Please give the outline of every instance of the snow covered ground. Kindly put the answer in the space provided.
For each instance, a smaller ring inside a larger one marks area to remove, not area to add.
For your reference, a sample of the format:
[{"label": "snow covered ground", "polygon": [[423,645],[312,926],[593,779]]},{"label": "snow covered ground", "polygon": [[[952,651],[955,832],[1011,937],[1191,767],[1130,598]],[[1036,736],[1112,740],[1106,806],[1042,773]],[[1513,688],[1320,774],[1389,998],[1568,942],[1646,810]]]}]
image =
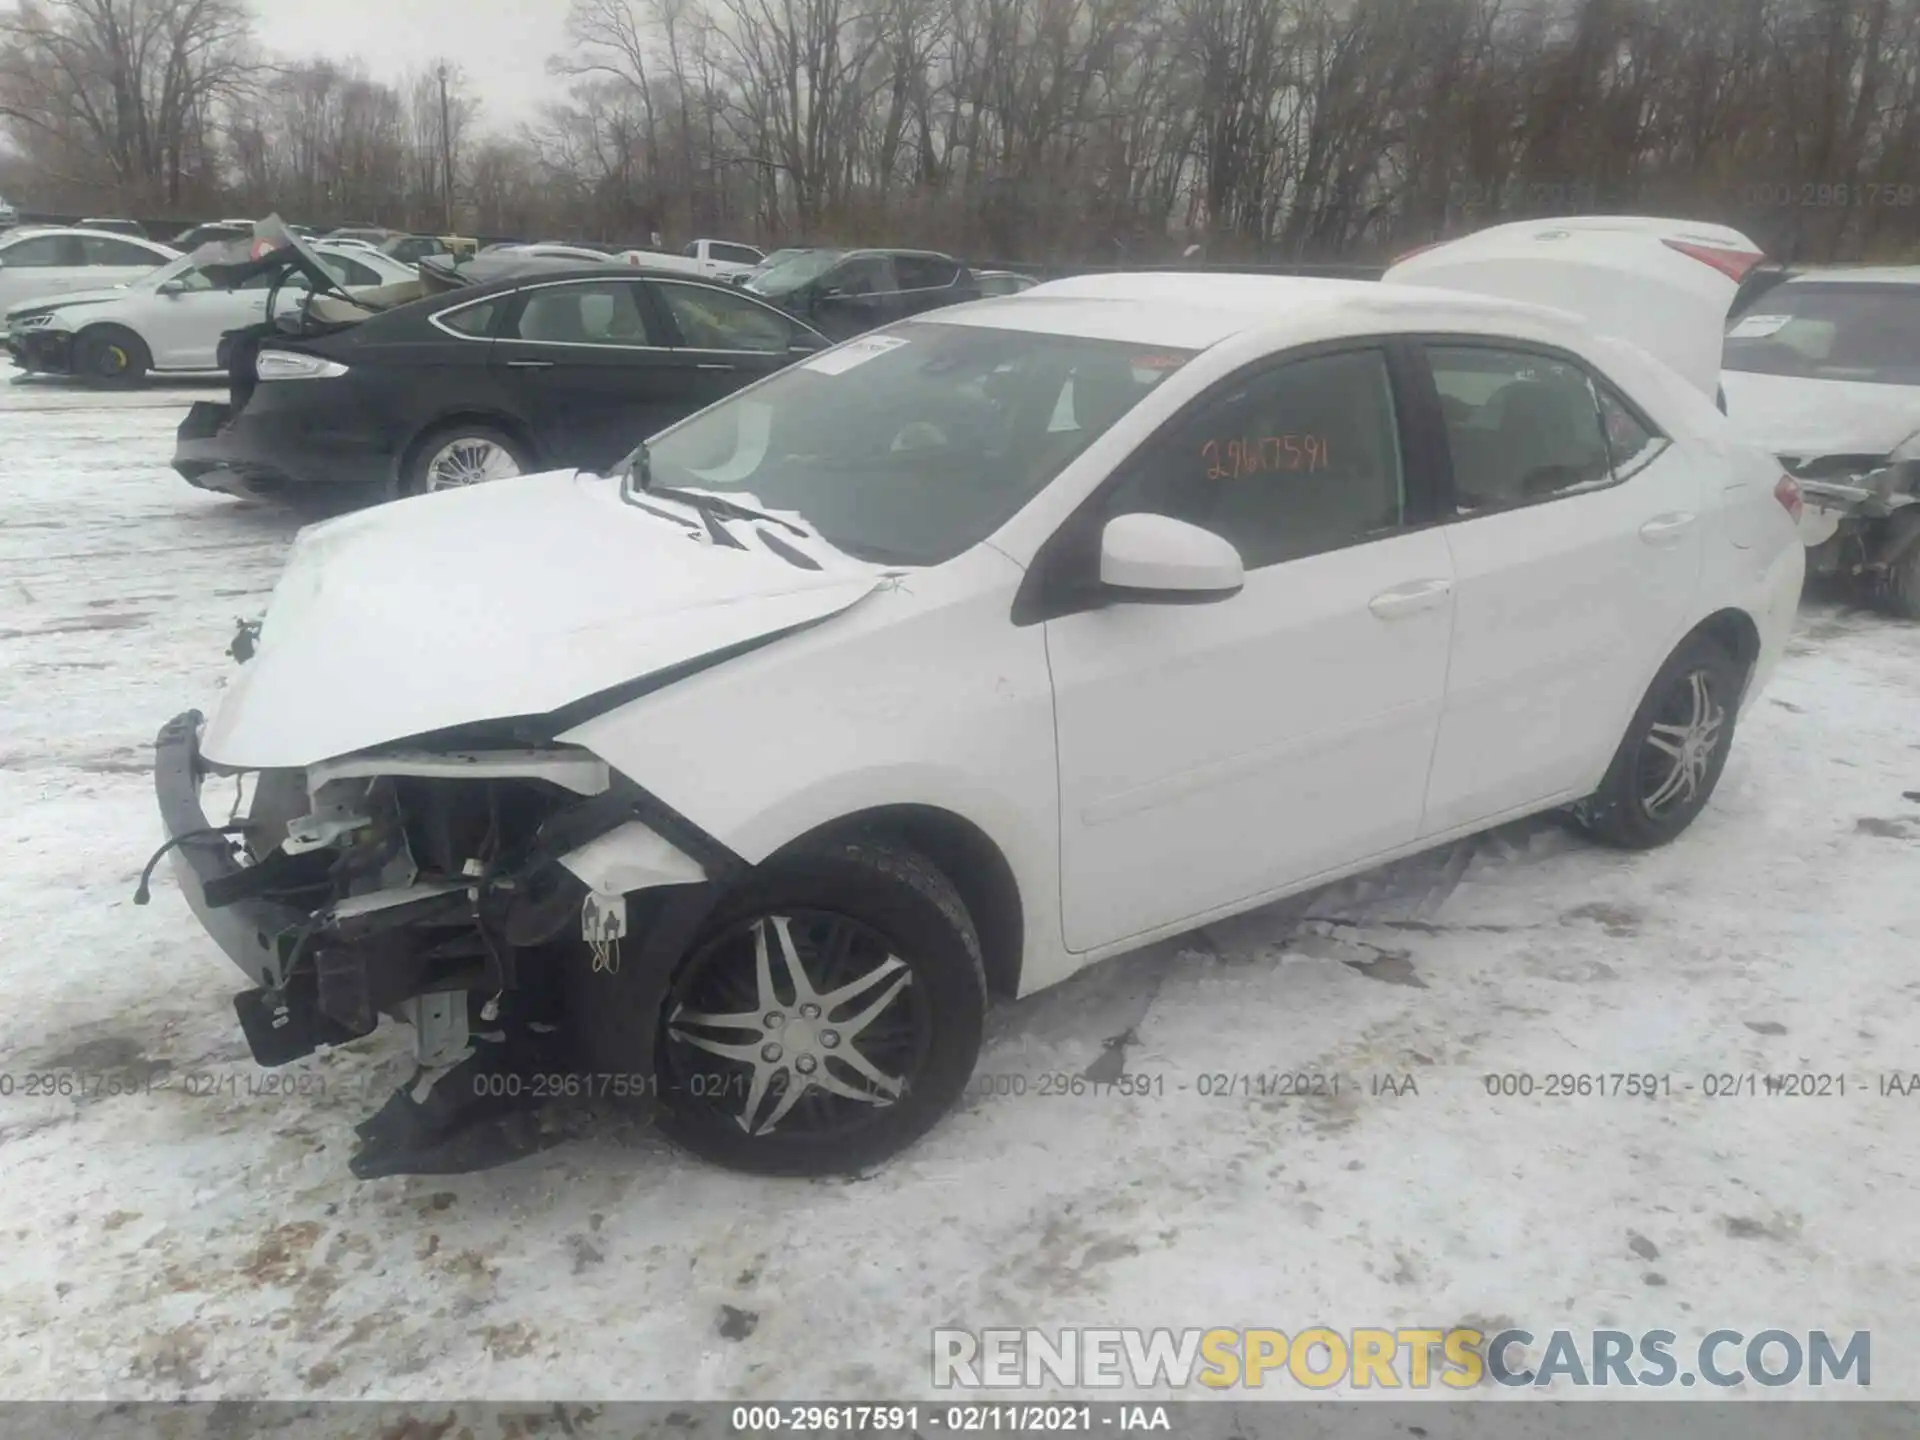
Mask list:
[{"label": "snow covered ground", "polygon": [[[308,1093],[262,1096],[228,1004],[240,978],[199,930],[164,871],[148,909],[129,899],[158,829],[146,770],[159,724],[216,696],[236,618],[261,611],[294,524],[281,513],[194,492],[166,465],[187,392],[101,396],[20,382],[0,390],[0,998],[0,1254],[0,1397],[779,1397],[929,1394],[928,1331],[937,1326],[1522,1326],[1530,1328],[1873,1330],[1873,1397],[1920,1397],[1920,1099],[1881,1095],[1879,1077],[1920,1071],[1920,629],[1815,605],[1768,695],[1743,725],[1716,802],[1679,844],[1645,856],[1602,852],[1544,824],[1517,827],[1116,962],[995,1015],[978,1094],[910,1154],[870,1179],[814,1183],[750,1179],[689,1162],[647,1135],[607,1131],[504,1170],[453,1179],[353,1182],[345,1167],[351,1127],[397,1082],[403,1055],[392,1034],[299,1065]],[[1484,1076],[1571,1072],[1670,1076],[1664,1097],[1492,1098]],[[1844,1074],[1844,1097],[1704,1096],[1705,1076],[1773,1071]],[[1222,1076],[1338,1075],[1338,1096],[1201,1095]],[[1144,1098],[1040,1094],[1042,1075],[1161,1077]],[[34,1074],[152,1081],[140,1094],[27,1095]]]}]

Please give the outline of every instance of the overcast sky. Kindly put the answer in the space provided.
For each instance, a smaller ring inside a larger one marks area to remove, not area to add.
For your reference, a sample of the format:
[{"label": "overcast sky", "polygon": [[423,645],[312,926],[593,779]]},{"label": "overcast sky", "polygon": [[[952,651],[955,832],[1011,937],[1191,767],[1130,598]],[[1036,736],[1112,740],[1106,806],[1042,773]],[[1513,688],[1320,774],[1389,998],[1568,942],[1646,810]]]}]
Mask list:
[{"label": "overcast sky", "polygon": [[289,55],[361,60],[373,77],[393,82],[440,54],[464,67],[483,106],[480,119],[485,128],[510,131],[561,90],[545,70],[548,57],[564,49],[568,0],[323,0],[249,0],[259,18],[257,33],[263,46]]}]

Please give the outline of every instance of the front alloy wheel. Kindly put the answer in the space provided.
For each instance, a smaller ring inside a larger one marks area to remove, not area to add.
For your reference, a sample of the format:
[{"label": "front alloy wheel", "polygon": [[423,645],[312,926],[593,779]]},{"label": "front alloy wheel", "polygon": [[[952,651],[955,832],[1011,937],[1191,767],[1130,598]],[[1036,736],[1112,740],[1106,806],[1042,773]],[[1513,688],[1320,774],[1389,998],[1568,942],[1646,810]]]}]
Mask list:
[{"label": "front alloy wheel", "polygon": [[[677,1077],[751,1135],[767,1135],[782,1127],[819,1133],[858,1126],[867,1110],[897,1103],[927,1052],[931,1018],[911,990],[912,972],[873,929],[845,916],[802,912],[762,916],[712,940],[694,958],[667,1023]],[[687,1051],[701,1052],[726,1063],[716,1067]]]},{"label": "front alloy wheel", "polygon": [[722,902],[680,965],[659,1014],[654,1063],[664,1129],[688,1148],[722,1164],[762,1173],[815,1174],[860,1171],[899,1151],[931,1127],[959,1096],[972,1072],[982,1034],[986,993],[979,945],[971,916],[949,880],[924,857],[890,842],[862,839],[823,845],[770,861]]}]

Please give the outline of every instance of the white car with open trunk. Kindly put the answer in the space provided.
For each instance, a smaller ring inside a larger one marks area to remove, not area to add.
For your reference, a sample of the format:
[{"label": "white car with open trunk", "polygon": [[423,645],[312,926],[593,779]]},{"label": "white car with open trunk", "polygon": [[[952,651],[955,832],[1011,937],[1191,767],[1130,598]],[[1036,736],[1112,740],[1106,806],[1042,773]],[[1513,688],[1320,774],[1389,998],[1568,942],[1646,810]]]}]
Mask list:
[{"label": "white car with open trunk", "polygon": [[[595,1096],[641,1104],[698,1153],[751,1170],[811,1172],[869,1167],[927,1131],[959,1096],[976,1060],[988,997],[1031,994],[1103,958],[1521,815],[1562,808],[1602,842],[1647,848],[1677,837],[1709,801],[1737,727],[1784,651],[1803,574],[1792,481],[1735,434],[1712,400],[1732,281],[1674,221],[1660,229],[1513,226],[1416,255],[1378,284],[1224,275],[1115,275],[1064,280],[900,323],[807,358],[654,436],[612,474],[544,473],[384,506],[304,530],[261,627],[235,637],[240,665],[211,720],[189,710],[158,737],[157,800],[187,901],[253,985],[235,1003],[257,1060],[279,1065],[397,1018],[415,1027],[416,1076],[360,1129],[359,1175],[474,1168],[522,1154],[563,1132],[530,1119],[530,1097]],[[204,780],[250,776],[243,820],[216,826],[201,809]]]}]

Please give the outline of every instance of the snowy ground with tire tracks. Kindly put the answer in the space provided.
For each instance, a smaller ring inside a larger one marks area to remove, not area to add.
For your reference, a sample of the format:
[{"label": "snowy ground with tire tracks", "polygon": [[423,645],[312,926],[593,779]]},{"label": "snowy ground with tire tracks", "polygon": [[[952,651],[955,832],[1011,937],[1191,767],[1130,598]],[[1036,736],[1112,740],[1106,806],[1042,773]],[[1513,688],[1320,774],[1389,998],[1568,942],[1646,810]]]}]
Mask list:
[{"label": "snowy ground with tire tracks", "polygon": [[[295,523],[282,513],[192,491],[166,465],[187,391],[103,395],[0,381],[0,1074],[14,1077],[0,1098],[0,1397],[778,1397],[928,1394],[928,1331],[937,1326],[1434,1326],[1510,1320],[1531,1328],[1873,1330],[1875,1398],[1920,1397],[1920,1098],[1880,1094],[1882,1077],[1920,1069],[1920,628],[1812,602],[1769,694],[1743,723],[1718,796],[1688,836],[1651,855],[1609,854],[1544,823],[1516,827],[1119,960],[994,1015],[974,1094],[922,1144],[859,1181],[777,1182],[727,1174],[680,1157],[646,1134],[610,1129],[505,1170],[451,1179],[351,1180],[348,1127],[386,1096],[405,1060],[393,1033],[296,1066],[305,1093],[260,1095],[228,1002],[238,980],[165,878],[144,910],[129,897],[157,833],[147,769],[157,726],[216,697],[235,620],[262,610]],[[1670,1077],[1660,1098],[1491,1096],[1487,1076],[1630,1073]],[[1707,1075],[1844,1074],[1844,1097],[1705,1096]],[[139,1094],[27,1095],[30,1075],[140,1078]],[[1296,1099],[1238,1076],[1338,1076],[1338,1093]],[[1078,1093],[1124,1074],[1147,1094]]]}]

